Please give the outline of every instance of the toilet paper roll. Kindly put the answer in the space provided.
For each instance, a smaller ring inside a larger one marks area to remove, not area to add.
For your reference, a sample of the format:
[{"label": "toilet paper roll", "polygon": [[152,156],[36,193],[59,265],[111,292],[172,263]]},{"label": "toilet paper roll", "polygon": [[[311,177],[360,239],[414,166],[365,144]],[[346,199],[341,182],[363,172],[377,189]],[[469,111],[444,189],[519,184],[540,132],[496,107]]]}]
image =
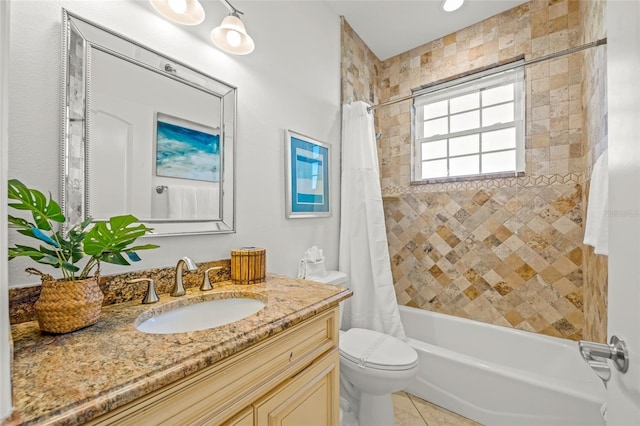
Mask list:
[{"label": "toilet paper roll", "polygon": [[266,281],[266,252],[265,248],[243,247],[241,249],[231,249],[231,279],[234,284],[254,284],[261,283]]}]

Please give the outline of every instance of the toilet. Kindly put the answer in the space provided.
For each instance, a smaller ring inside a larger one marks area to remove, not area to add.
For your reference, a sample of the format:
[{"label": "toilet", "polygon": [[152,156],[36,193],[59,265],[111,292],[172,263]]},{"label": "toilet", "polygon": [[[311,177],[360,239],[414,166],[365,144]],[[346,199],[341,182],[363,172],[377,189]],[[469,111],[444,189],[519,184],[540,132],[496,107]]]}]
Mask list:
[{"label": "toilet", "polygon": [[[340,357],[341,389],[352,387],[359,391],[359,401],[357,405],[358,422],[362,426],[388,426],[394,424],[393,404],[391,394],[405,388],[416,375],[418,367],[418,356],[416,352],[411,346],[399,339],[376,331],[358,328],[354,328],[347,330],[341,330],[339,347]],[[323,277],[306,277],[307,279],[331,285],[340,285],[348,287],[348,278],[345,273],[338,271],[327,271],[327,275]],[[342,304],[341,302],[339,322],[342,325]]]}]

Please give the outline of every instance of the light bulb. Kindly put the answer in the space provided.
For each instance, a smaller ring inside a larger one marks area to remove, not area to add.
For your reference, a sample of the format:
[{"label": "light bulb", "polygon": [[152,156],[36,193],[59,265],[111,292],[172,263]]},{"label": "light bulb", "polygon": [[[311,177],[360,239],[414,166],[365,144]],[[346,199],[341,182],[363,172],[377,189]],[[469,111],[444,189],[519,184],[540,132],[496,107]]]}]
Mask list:
[{"label": "light bulb", "polygon": [[169,7],[176,13],[181,14],[183,14],[187,9],[187,1],[185,0],[168,0]]},{"label": "light bulb", "polygon": [[461,7],[464,2],[464,0],[445,0],[442,6],[443,10],[447,12],[451,12],[456,10]]},{"label": "light bulb", "polygon": [[241,36],[237,31],[233,30],[229,30],[226,35],[226,40],[230,46],[235,47],[236,47],[240,45],[242,40]]}]

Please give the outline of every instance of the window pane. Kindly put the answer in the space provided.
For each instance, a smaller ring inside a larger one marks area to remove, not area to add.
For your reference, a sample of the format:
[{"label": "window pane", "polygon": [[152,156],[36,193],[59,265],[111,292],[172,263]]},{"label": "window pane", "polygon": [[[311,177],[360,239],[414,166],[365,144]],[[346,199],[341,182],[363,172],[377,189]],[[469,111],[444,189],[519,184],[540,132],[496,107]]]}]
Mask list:
[{"label": "window pane", "polygon": [[485,152],[505,149],[516,148],[516,134],[515,127],[489,132],[482,133],[482,151]]},{"label": "window pane", "polygon": [[483,173],[490,173],[510,171],[515,171],[516,167],[516,157],[515,150],[514,150],[500,152],[487,154],[482,154],[482,161]]},{"label": "window pane", "polygon": [[490,89],[482,91],[482,98],[483,106],[487,106],[492,105],[498,103],[510,101],[514,99],[514,84],[508,84],[508,85],[497,87]]},{"label": "window pane", "polygon": [[448,118],[446,117],[444,118],[437,119],[426,121],[424,123],[424,133],[423,137],[427,138],[435,135],[446,134],[448,133]]},{"label": "window pane", "polygon": [[504,173],[510,176],[520,164],[520,150],[524,148],[523,134],[518,127],[525,119],[525,97],[520,95],[520,90],[524,88],[524,68],[507,71],[499,75],[475,76],[474,80],[463,79],[459,82],[451,82],[416,97],[414,104],[416,111],[411,128],[412,132],[413,152],[420,151],[413,159],[412,163],[415,179],[427,180],[450,177],[467,179],[485,174]]},{"label": "window pane", "polygon": [[446,139],[444,140],[433,141],[431,142],[426,142],[422,144],[422,160],[431,160],[431,159],[447,157],[447,143]]},{"label": "window pane", "polygon": [[482,113],[482,126],[488,126],[499,123],[508,123],[514,121],[514,102],[509,103],[495,106],[487,108],[483,108]]},{"label": "window pane", "polygon": [[448,114],[447,107],[447,100],[438,102],[424,105],[423,113],[424,121],[432,118],[444,116]]},{"label": "window pane", "polygon": [[447,177],[447,160],[437,160],[433,161],[428,161],[422,162],[422,179],[436,178],[443,177]]},{"label": "window pane", "polygon": [[451,133],[456,132],[463,131],[471,129],[479,128],[479,110],[477,110],[464,113],[450,116],[451,122]]},{"label": "window pane", "polygon": [[450,154],[448,155],[454,156],[475,153],[479,153],[479,134],[470,135],[459,137],[449,139],[450,147]]},{"label": "window pane", "polygon": [[479,174],[479,155],[473,155],[471,156],[454,158],[450,159],[450,165],[449,176],[457,176]]},{"label": "window pane", "polygon": [[479,108],[479,93],[477,92],[466,95],[450,99],[450,112],[451,114],[470,110]]}]

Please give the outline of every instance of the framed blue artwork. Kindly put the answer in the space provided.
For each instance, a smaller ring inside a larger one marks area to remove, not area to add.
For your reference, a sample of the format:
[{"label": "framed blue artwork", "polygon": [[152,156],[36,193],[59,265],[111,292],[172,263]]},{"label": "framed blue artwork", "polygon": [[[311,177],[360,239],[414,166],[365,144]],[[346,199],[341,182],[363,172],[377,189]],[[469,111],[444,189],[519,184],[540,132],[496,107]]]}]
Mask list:
[{"label": "framed blue artwork", "polygon": [[288,218],[302,218],[325,217],[331,216],[330,203],[330,178],[329,174],[330,152],[330,145],[318,141],[287,129],[285,133],[286,197],[286,214]]},{"label": "framed blue artwork", "polygon": [[212,128],[207,126],[161,113],[157,113],[156,122],[156,175],[160,176],[193,180],[216,182],[220,182],[220,135],[219,129]]}]

